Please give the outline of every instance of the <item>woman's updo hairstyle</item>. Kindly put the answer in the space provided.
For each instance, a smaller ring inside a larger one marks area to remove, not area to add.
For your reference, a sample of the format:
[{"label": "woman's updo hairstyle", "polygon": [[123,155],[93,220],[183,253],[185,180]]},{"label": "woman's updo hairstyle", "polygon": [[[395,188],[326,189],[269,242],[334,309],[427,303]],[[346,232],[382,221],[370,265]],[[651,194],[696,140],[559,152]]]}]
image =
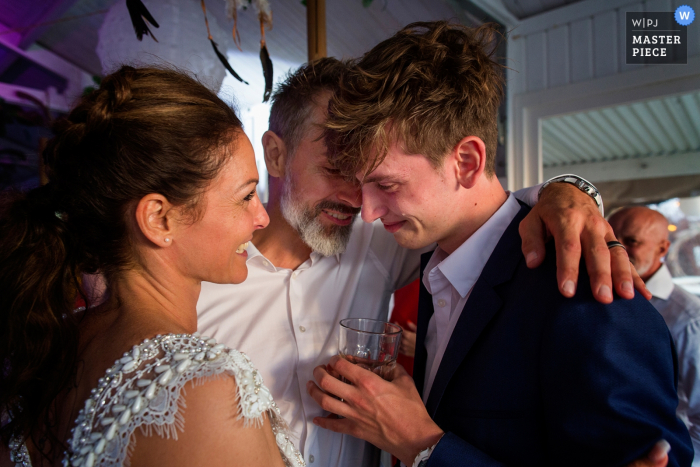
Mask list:
[{"label": "woman's updo hairstyle", "polygon": [[78,339],[77,324],[73,310],[79,290],[80,273],[101,273],[109,283],[123,271],[134,267],[135,255],[130,242],[128,214],[144,195],[158,193],[197,218],[199,198],[227,160],[242,124],[234,111],[211,91],[184,72],[168,69],[123,67],[103,80],[99,89],[80,99],[67,118],[57,121],[54,126],[55,137],[49,141],[43,153],[48,184],[24,194],[6,194],[0,203],[0,412],[12,418],[0,430],[5,443],[12,436],[30,437],[47,456],[53,448],[41,449],[54,420],[52,402],[71,382],[75,371]]}]

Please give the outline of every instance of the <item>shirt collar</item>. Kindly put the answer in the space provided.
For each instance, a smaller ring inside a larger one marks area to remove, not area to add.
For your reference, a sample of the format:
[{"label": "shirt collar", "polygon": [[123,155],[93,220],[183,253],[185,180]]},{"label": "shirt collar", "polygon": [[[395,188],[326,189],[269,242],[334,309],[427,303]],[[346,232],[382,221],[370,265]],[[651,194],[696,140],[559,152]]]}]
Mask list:
[{"label": "shirt collar", "polygon": [[[312,251],[311,256],[310,254],[311,263],[312,265],[326,257],[315,251]],[[336,259],[337,263],[340,263],[341,254],[339,253],[332,256]]]},{"label": "shirt collar", "polygon": [[[249,244],[247,249],[248,255],[246,262],[247,263],[252,261],[256,263],[261,264],[265,261],[270,265],[265,267],[271,267],[275,272],[279,269],[261,253],[254,245],[251,240]],[[326,257],[317,252],[313,251],[310,256],[311,264],[306,266],[310,267],[322,260]],[[339,264],[340,262],[341,254],[332,255]],[[305,267],[302,269],[307,269]],[[306,264],[307,262],[303,263]]]},{"label": "shirt collar", "polygon": [[673,291],[674,285],[670,272],[665,264],[663,264],[646,283],[647,289],[651,292],[653,296],[664,300],[668,299]]},{"label": "shirt collar", "polygon": [[[439,247],[436,249],[426,267],[428,274],[424,274],[423,282],[429,292],[432,293],[430,281],[435,282],[441,274],[464,299],[477,280],[503,234],[520,210],[520,205],[511,192],[504,204],[472,235],[450,255]],[[436,289],[442,289],[438,284]]]}]

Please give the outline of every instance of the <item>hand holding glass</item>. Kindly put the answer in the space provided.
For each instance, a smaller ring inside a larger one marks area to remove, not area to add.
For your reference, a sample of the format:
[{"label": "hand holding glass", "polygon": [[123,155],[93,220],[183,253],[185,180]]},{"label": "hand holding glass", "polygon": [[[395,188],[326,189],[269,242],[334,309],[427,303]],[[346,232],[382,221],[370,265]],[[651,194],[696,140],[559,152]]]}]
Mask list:
[{"label": "hand holding glass", "polygon": [[369,370],[385,379],[389,376],[395,366],[399,347],[402,330],[398,325],[378,320],[359,318],[349,318],[340,321],[339,352],[341,357],[361,367]]}]

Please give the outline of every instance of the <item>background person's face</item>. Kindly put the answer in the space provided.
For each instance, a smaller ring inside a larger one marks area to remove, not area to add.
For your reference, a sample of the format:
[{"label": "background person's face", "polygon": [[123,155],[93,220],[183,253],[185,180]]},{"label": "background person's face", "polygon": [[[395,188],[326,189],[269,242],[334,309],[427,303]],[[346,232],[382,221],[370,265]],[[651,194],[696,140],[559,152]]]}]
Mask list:
[{"label": "background person's face", "polygon": [[646,281],[656,270],[660,264],[660,260],[667,250],[663,228],[650,221],[648,217],[630,215],[621,219],[611,218],[611,225],[618,240],[626,247],[629,258],[640,276]]},{"label": "background person's face", "polygon": [[[456,227],[452,221],[457,207],[450,203],[457,186],[457,181],[446,167],[435,169],[423,155],[407,155],[398,144],[393,144],[389,149],[387,156],[377,169],[367,176],[362,187],[362,219],[370,223],[380,218],[386,230],[392,233],[401,246],[412,249],[422,248],[452,236]],[[358,173],[358,179],[362,179],[362,175]]]}]

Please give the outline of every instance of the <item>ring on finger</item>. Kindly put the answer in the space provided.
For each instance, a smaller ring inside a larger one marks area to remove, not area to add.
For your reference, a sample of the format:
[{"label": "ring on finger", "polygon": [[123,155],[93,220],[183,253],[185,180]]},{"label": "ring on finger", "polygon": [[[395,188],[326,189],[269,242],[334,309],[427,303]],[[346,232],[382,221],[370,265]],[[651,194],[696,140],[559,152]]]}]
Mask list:
[{"label": "ring on finger", "polygon": [[616,241],[609,241],[606,243],[609,250],[615,247],[620,247],[626,250],[626,248],[621,242],[614,240]]}]

